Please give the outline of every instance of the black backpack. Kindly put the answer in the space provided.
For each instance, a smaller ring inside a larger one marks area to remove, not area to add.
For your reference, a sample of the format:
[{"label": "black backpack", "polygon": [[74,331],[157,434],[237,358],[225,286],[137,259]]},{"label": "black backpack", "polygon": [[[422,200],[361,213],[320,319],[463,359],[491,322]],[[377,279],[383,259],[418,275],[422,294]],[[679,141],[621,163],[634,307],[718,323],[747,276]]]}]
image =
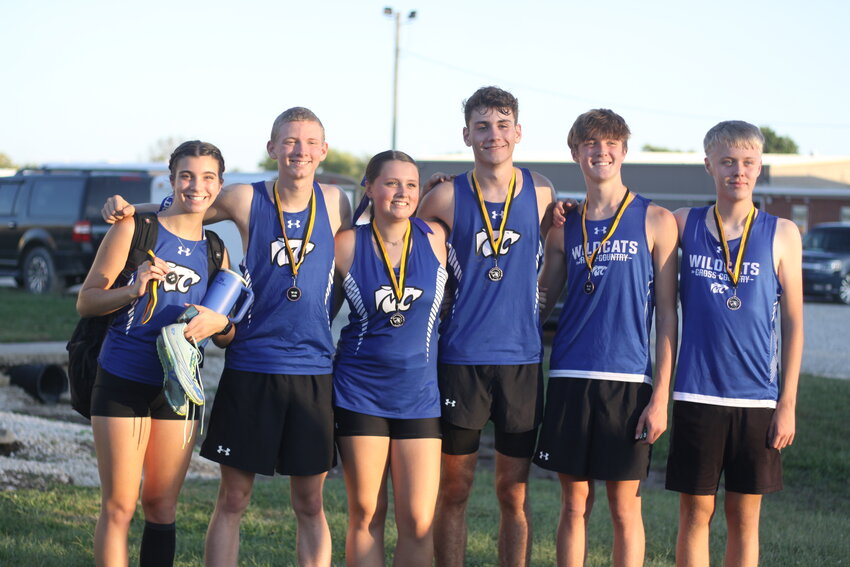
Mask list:
[{"label": "black backpack", "polygon": [[[97,369],[97,359],[107,332],[116,313],[101,316],[80,318],[66,347],[68,354],[68,374],[72,407],[83,416],[90,419],[91,397]],[[157,216],[154,212],[134,215],[135,227],[129,254],[124,268],[117,278],[112,287],[116,288],[126,285],[138,266],[147,259],[147,252],[156,245],[158,227]],[[222,266],[224,254],[224,244],[215,232],[206,229],[209,278]]]}]

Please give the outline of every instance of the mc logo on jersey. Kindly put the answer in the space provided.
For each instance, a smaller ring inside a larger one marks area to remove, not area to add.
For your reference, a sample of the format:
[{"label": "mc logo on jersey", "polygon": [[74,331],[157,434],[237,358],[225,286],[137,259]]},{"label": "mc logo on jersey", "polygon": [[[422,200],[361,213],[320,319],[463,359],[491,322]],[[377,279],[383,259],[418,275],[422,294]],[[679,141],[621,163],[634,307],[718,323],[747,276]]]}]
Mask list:
[{"label": "mc logo on jersey", "polygon": [[413,302],[417,300],[423,294],[423,290],[411,287],[405,287],[401,302],[397,302],[394,291],[390,285],[384,285],[375,291],[375,300],[376,308],[379,312],[388,313],[395,313],[399,311],[405,311],[409,310]]},{"label": "mc logo on jersey", "polygon": [[163,291],[168,292],[177,291],[181,293],[187,293],[190,287],[196,284],[201,280],[201,276],[190,268],[184,266],[180,266],[172,262],[167,261],[170,271],[161,283]]},{"label": "mc logo on jersey", "polygon": [[[492,246],[491,245],[485,229],[483,229],[475,234],[476,242],[476,254],[485,257],[489,257],[493,256]],[[499,255],[502,256],[507,254],[511,246],[521,238],[520,234],[512,230],[506,230],[500,245]],[[499,233],[494,231],[494,239],[498,240]]]},{"label": "mc logo on jersey", "polygon": [[728,286],[717,282],[713,282],[710,286],[710,291],[715,294],[722,294],[730,288]]},{"label": "mc logo on jersey", "polygon": [[[289,256],[286,250],[285,242],[281,237],[271,243],[270,251],[272,263],[282,267],[290,263]],[[301,248],[303,243],[303,239],[289,239],[289,243],[292,250],[293,256],[297,259],[301,253]],[[306,251],[305,257],[315,249],[315,244],[309,241]]]}]

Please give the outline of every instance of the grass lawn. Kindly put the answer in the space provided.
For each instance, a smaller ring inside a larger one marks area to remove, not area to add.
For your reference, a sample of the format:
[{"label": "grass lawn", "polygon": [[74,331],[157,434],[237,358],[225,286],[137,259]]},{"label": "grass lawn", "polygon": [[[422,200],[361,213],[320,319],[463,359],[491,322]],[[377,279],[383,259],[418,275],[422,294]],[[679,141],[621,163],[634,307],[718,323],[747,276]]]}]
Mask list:
[{"label": "grass lawn", "polygon": [[68,341],[79,318],[75,308],[76,294],[57,295],[53,294],[34,295],[17,288],[0,288],[0,320],[8,323],[0,327],[0,343],[30,342],[39,341]]},{"label": "grass lawn", "polygon": [[[798,435],[794,446],[784,452],[786,490],[764,498],[761,532],[762,566],[830,566],[850,563],[850,435],[847,406],[850,401],[850,381],[803,376],[798,409]],[[99,505],[98,490],[57,485],[48,491],[23,490],[0,493],[0,566],[80,566],[92,564],[91,539]],[[257,481],[253,502],[242,524],[242,551],[240,565],[294,565],[294,520],[289,504],[287,478]],[[190,482],[183,491],[178,519],[178,566],[196,566],[202,563],[203,538],[218,487],[214,482]],[[678,496],[650,482],[644,489],[644,514],[647,536],[647,566],[674,566]],[[493,473],[483,470],[478,473],[469,513],[469,545],[466,565],[495,565],[498,514],[492,487]],[[558,481],[534,478],[531,484],[534,528],[533,565],[554,565],[554,533],[557,522],[560,493]],[[608,566],[611,535],[603,486],[597,486],[597,503],[590,522],[588,566]],[[333,565],[342,565],[346,519],[344,484],[339,477],[326,482],[325,501],[334,543]],[[713,564],[721,565],[725,535],[721,504],[714,523],[711,543]],[[131,534],[131,564],[135,564],[143,519],[138,515]],[[667,452],[667,435],[655,445],[654,470],[662,470]],[[395,540],[393,527],[388,528],[387,547],[391,550]]]}]

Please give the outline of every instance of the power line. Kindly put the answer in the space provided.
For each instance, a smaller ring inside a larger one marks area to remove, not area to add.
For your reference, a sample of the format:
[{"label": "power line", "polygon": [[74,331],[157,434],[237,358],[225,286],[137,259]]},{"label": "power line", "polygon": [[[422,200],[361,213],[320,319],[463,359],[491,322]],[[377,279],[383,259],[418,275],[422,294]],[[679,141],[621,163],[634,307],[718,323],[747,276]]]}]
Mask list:
[{"label": "power line", "polygon": [[[728,116],[688,113],[648,107],[638,106],[625,103],[617,103],[612,106],[646,113],[676,118],[695,120],[710,120],[714,121],[725,120]],[[489,81],[497,82],[503,80],[502,78],[472,70],[431,58],[422,54],[407,50],[401,50],[404,54],[437,66],[470,75],[480,77]],[[510,82],[525,90],[547,95],[566,100],[585,103],[590,105],[598,104],[598,100],[543,88],[515,81],[510,78]],[[850,124],[834,123],[812,123],[777,120],[760,120],[761,124],[769,122],[773,126],[816,128],[833,129],[850,129]]]}]

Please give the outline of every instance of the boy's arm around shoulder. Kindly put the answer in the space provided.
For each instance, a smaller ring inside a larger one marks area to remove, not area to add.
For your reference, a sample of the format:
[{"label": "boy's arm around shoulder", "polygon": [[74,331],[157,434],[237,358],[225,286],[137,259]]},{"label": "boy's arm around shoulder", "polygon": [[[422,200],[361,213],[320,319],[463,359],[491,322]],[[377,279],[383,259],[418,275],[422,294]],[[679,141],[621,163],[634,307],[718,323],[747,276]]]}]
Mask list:
[{"label": "boy's arm around shoulder", "polygon": [[[538,220],[540,224],[541,233],[541,237],[545,239],[546,235],[553,224],[559,224],[553,222],[554,207],[556,206],[556,195],[553,184],[549,179],[533,170],[531,173],[535,188],[538,213]],[[559,212],[561,217],[563,217],[563,204]]]},{"label": "boy's arm around shoulder", "polygon": [[545,239],[543,264],[538,281],[538,287],[540,295],[540,318],[541,324],[547,320],[560,296],[567,277],[567,269],[564,245],[564,230],[563,226],[553,227],[548,232]]},{"label": "boy's arm around shoulder", "polygon": [[677,225],[679,242],[681,241],[684,235],[684,231],[688,216],[691,210],[690,206],[684,208],[680,208],[676,210],[672,213],[675,219]]},{"label": "boy's arm around shoulder", "polygon": [[780,450],[793,443],[796,431],[795,417],[797,393],[803,346],[802,246],[799,229],[791,220],[779,218],[777,224],[773,248],[777,274],[783,290],[780,300],[781,342],[781,372],[779,397],[769,433],[772,447]]},{"label": "boy's arm around shoulder", "polygon": [[440,264],[444,267],[446,266],[447,258],[447,252],[446,243],[448,234],[445,226],[441,223],[433,221],[430,222],[426,221],[426,223],[432,231],[432,233],[427,235],[433,252]]},{"label": "boy's arm around shoulder", "polygon": [[454,185],[453,181],[447,181],[438,184],[421,198],[419,206],[416,215],[426,221],[434,221],[442,223],[450,233],[453,225],[454,203]]},{"label": "boy's arm around shoulder", "polygon": [[677,287],[678,267],[677,247],[679,234],[675,215],[663,207],[651,204],[647,212],[647,238],[651,248],[654,274],[656,304],[655,309],[656,339],[655,357],[656,361],[652,397],[640,418],[635,433],[635,439],[639,439],[644,429],[648,432],[644,442],[651,444],[655,442],[667,428],[669,394],[671,385],[678,339]]},{"label": "boy's arm around shoulder", "polygon": [[335,253],[334,266],[334,294],[331,315],[332,320],[336,316],[344,300],[344,296],[343,283],[352,266],[353,262],[356,244],[356,235],[357,229],[349,228],[337,232],[334,238]]},{"label": "boy's arm around shoulder", "polygon": [[320,185],[325,201],[331,226],[332,233],[336,234],[340,231],[352,227],[352,212],[350,202],[345,192],[337,186],[321,184]]},{"label": "boy's arm around shoulder", "polygon": [[161,281],[170,269],[164,261],[158,258],[144,261],[137,269],[134,284],[111,289],[114,283],[124,269],[131,249],[135,228],[135,220],[131,217],[125,217],[114,224],[106,234],[98,249],[92,265],[79,291],[76,306],[81,317],[101,316],[115,311],[128,304],[136,298],[144,295],[151,280]]}]

